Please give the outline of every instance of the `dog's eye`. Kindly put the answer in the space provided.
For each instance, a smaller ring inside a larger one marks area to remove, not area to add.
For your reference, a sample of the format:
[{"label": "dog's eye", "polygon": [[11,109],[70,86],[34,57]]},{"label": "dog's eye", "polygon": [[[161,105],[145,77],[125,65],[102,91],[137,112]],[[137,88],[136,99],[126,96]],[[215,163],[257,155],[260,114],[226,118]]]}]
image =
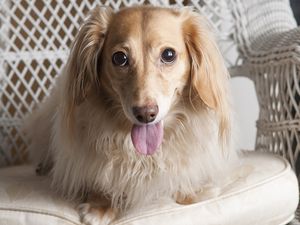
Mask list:
[{"label": "dog's eye", "polygon": [[161,61],[164,63],[169,64],[175,61],[176,57],[176,53],[174,49],[170,48],[167,48],[162,52],[161,57]]},{"label": "dog's eye", "polygon": [[119,66],[121,67],[129,65],[128,64],[128,58],[126,54],[123,52],[119,51],[115,53],[114,53],[112,57],[112,61],[114,65]]}]

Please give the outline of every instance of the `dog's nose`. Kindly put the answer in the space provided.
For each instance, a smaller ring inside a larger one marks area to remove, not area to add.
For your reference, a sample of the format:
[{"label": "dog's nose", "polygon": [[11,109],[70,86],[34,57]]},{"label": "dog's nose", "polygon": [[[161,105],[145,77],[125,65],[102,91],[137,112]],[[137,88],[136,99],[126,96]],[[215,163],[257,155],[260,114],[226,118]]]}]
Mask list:
[{"label": "dog's nose", "polygon": [[155,120],[155,119],[157,115],[159,110],[157,105],[146,105],[148,106],[138,107],[133,107],[132,109],[133,113],[137,120],[143,123],[149,123]]}]

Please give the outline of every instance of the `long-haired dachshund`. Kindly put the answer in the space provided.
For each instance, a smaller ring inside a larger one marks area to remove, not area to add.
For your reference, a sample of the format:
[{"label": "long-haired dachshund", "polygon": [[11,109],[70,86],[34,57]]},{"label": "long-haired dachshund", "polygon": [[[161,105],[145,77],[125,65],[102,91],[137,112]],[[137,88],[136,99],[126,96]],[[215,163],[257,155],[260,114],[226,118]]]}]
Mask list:
[{"label": "long-haired dachshund", "polygon": [[51,95],[32,116],[27,125],[27,129],[31,140],[31,154],[35,161],[41,163],[37,172],[44,173],[50,170],[53,188],[69,199],[83,198],[85,194],[89,195],[87,202],[79,206],[81,220],[88,224],[107,224],[124,213],[150,204],[163,197],[172,198],[179,203],[187,204],[195,202],[203,197],[205,186],[218,187],[233,163],[236,154],[231,145],[231,118],[228,89],[228,72],[206,21],[203,17],[189,9],[175,9],[151,7],[129,7],[116,13],[109,9],[98,7],[92,11],[82,26],[73,44],[68,61]]}]

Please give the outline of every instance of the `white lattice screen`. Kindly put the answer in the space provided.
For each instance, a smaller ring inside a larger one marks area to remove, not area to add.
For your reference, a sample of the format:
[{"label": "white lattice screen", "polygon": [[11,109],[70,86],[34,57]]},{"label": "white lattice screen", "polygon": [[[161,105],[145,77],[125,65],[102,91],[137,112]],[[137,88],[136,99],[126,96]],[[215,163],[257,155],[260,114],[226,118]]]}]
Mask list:
[{"label": "white lattice screen", "polygon": [[[86,14],[96,5],[105,5],[117,10],[121,7],[128,6],[134,4],[148,4],[166,6],[170,4],[168,0],[61,0],[33,0],[29,1],[25,0],[1,0],[0,9],[0,165],[13,164],[22,162],[27,159],[26,148],[24,141],[23,135],[20,130],[21,122],[25,115],[47,96],[54,82],[56,76],[59,75],[68,55],[69,48]],[[181,7],[185,5],[189,5],[195,7],[200,13],[204,14],[210,19],[222,45],[224,53],[230,53],[235,50],[233,43],[230,40],[233,28],[233,24],[224,0],[202,0],[180,1],[172,1],[173,5]],[[226,57],[228,65],[235,63],[231,57]]]}]

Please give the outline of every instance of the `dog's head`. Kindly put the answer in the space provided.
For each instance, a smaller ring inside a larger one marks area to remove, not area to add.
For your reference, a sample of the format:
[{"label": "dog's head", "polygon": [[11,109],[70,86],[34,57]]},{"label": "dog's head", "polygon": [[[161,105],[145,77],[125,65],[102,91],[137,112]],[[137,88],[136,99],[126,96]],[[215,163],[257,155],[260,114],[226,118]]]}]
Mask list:
[{"label": "dog's head", "polygon": [[112,98],[116,103],[121,105],[123,113],[133,126],[132,133],[132,139],[135,146],[141,153],[152,154],[162,141],[163,121],[172,106],[187,92],[189,96],[188,100],[190,105],[199,105],[215,113],[219,119],[221,137],[229,129],[228,122],[227,96],[226,89],[227,72],[220,54],[203,18],[189,9],[179,10],[150,7],[133,7],[114,13],[110,9],[96,8],[90,15],[82,27],[75,41],[68,64],[69,84],[68,92],[70,109],[82,103],[92,93],[101,90]]}]

